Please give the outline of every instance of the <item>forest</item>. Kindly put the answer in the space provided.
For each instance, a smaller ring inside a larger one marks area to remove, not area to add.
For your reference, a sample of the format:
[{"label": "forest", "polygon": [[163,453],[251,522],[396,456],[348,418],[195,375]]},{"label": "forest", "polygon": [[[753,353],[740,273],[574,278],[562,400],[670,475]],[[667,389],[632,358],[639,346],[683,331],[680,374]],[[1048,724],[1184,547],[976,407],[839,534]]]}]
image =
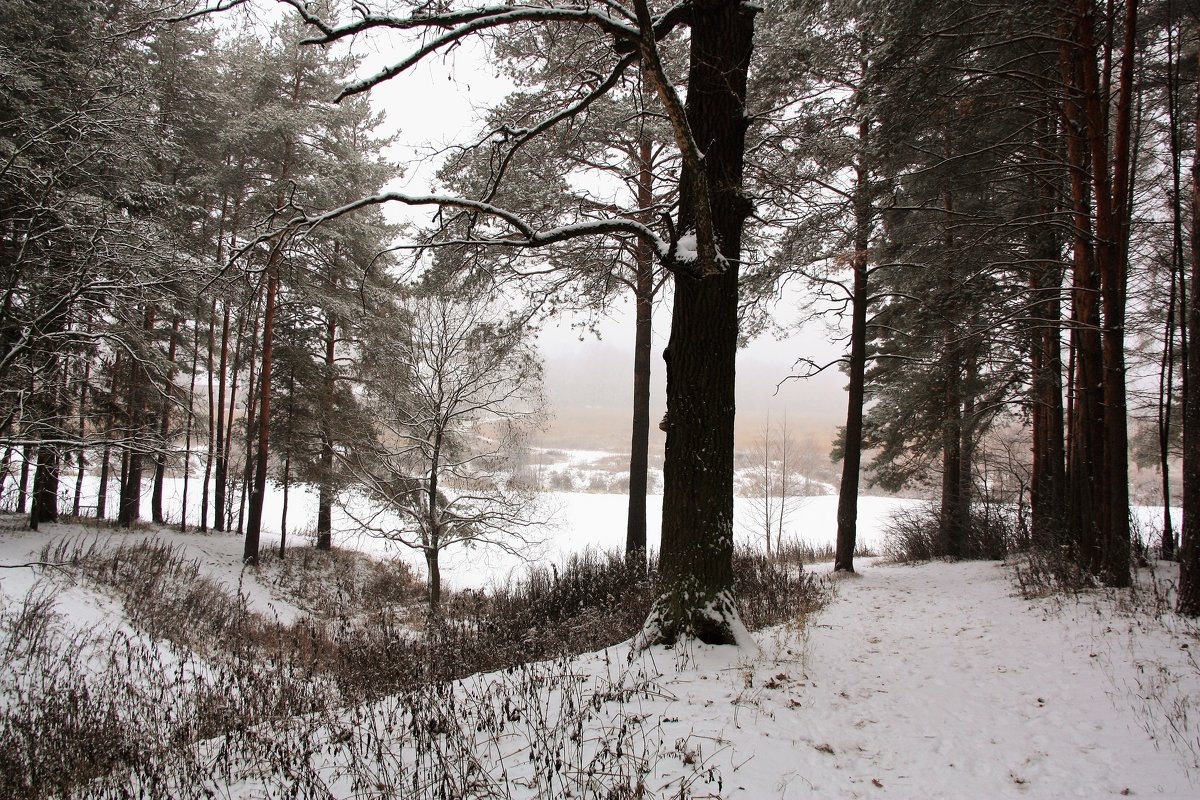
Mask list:
[{"label": "forest", "polygon": [[[509,796],[472,772],[440,773],[450,681],[507,669],[509,694],[462,689],[478,731],[530,718],[546,684],[560,703],[623,708],[617,719],[529,732],[529,796],[644,797],[651,768],[626,761],[631,697],[666,697],[656,675],[624,673],[590,695],[551,662],[619,644],[627,655],[702,648],[705,670],[762,647],[760,631],[815,614],[843,592],[866,598],[862,499],[869,491],[926,497],[890,521],[889,560],[953,564],[952,585],[992,587],[995,577],[961,561],[1006,560],[1024,596],[1144,597],[1145,567],[1178,571],[1152,603],[1188,652],[1200,602],[1200,370],[1200,120],[1200,5],[1194,0],[986,0],[932,4],[915,0],[535,0],[528,2],[277,0],[0,0],[0,499],[7,538],[65,526],[223,534],[215,571],[241,570],[232,600],[174,545],[106,547],[45,539],[27,563],[0,566],[84,582],[123,605],[128,631],[170,642],[172,669],[206,675],[173,735],[191,750],[142,751],[160,732],[125,731],[133,750],[105,752],[97,722],[94,760],[57,784],[53,764],[73,747],[58,684],[1,684],[0,756],[15,796],[118,796],[120,785],[171,797],[220,749],[226,770],[265,760],[303,796]],[[625,301],[635,308],[628,461],[619,553],[589,554],[489,596],[442,587],[444,552],[523,554],[546,524],[545,489],[528,471],[536,435],[549,416],[535,336],[560,314],[596,319]],[[791,380],[839,369],[845,375],[844,419],[833,444],[837,504],[827,580],[783,536],[790,500],[812,484],[779,432],[752,454],[733,436],[738,348],[796,313],[835,327],[841,356],[828,362],[797,351]],[[440,113],[388,88],[427,63],[449,73],[467,48],[512,89],[419,163],[396,160],[408,118]],[[34,583],[21,607],[4,611],[9,674],[60,675],[35,645]],[[686,739],[662,796],[727,797],[715,766]],[[416,766],[389,761],[341,727],[404,725],[416,732]],[[417,554],[424,571],[372,561],[337,539],[346,527]],[[269,620],[243,581],[284,593],[312,618]],[[266,723],[311,715],[275,751],[228,720]],[[737,541],[745,490],[759,495],[754,548]],[[1200,770],[1185,692],[1169,719]],[[297,752],[354,762],[328,784]],[[1132,499],[1133,472],[1153,475],[1154,520]],[[54,718],[64,736],[41,757],[30,736]],[[651,418],[651,374],[666,373],[666,415]],[[652,487],[651,438],[666,436],[660,495]],[[586,765],[575,783],[561,777],[564,746]],[[262,535],[274,498],[283,498],[279,539]],[[652,336],[654,314],[669,317],[669,339],[660,354]],[[391,607],[404,592],[421,596],[422,616]],[[288,507],[302,491],[316,498],[311,520]],[[86,699],[88,647],[78,644],[79,696]],[[806,685],[786,670],[746,684]],[[237,686],[235,705],[211,715],[222,687]],[[740,479],[747,458],[760,464],[753,489]],[[243,616],[200,615],[232,602]],[[145,692],[182,697],[169,681]]]}]

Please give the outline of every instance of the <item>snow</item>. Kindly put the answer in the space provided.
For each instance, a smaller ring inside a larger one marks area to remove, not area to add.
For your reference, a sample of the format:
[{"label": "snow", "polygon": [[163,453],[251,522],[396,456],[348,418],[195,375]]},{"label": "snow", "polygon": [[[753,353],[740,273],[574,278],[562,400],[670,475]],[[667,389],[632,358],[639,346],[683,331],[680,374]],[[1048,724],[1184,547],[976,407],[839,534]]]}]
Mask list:
[{"label": "snow", "polygon": [[688,262],[695,261],[698,256],[698,245],[697,234],[694,232],[689,232],[680,236],[676,244],[676,259],[682,262]]},{"label": "snow", "polygon": [[[628,495],[572,491],[542,493],[544,514],[548,514],[551,523],[529,534],[537,542],[520,556],[504,553],[495,548],[453,546],[443,553],[441,562],[445,587],[479,589],[524,573],[529,566],[564,562],[571,554],[587,549],[622,550],[625,545]],[[836,536],[837,496],[823,495],[791,498],[784,528],[784,538],[814,545],[832,545]],[[333,545],[359,550],[381,557],[404,559],[424,575],[424,557],[403,545],[361,533],[353,521],[335,507],[333,518]],[[300,485],[289,490],[288,541],[292,547],[312,543],[317,507],[317,493]],[[918,501],[863,496],[859,502],[858,543],[878,547],[891,509]],[[547,474],[566,469],[585,478],[609,474],[596,463],[613,458],[613,453],[597,450],[563,450],[539,467]],[[241,540],[210,533],[192,555],[212,564],[240,562]],[[278,549],[283,494],[278,485],[270,484],[265,498],[262,549]],[[734,503],[734,529],[737,540],[751,543],[761,540],[752,498],[738,496]],[[164,489],[164,512],[168,522],[177,523],[182,505],[183,479],[167,478]],[[661,494],[651,494],[647,506],[648,546],[657,550],[661,523]],[[194,526],[199,519],[200,485],[194,477],[188,492],[188,522]],[[84,476],[84,514],[94,513],[96,478]],[[231,566],[222,573],[224,581],[235,583],[242,574]],[[142,509],[149,510],[151,486],[148,481],[143,488]],[[115,480],[110,486],[108,509],[117,508]],[[73,493],[73,476],[63,480]],[[69,509],[70,504],[64,497],[59,508]],[[291,613],[274,607],[274,612]]]},{"label": "snow", "polygon": [[[895,566],[861,558],[858,575],[829,577],[833,601],[804,621],[752,634],[747,646],[630,650],[629,644],[542,667],[564,678],[535,693],[513,673],[475,676],[457,685],[459,714],[482,714],[504,700],[541,705],[518,725],[551,724],[567,712],[564,687],[586,687],[585,732],[576,742],[585,765],[619,731],[636,750],[625,755],[644,765],[650,797],[736,798],[1035,798],[1135,796],[1199,797],[1200,739],[1200,625],[1176,617],[1159,602],[1177,578],[1173,564],[1140,571],[1141,587],[1136,593],[1098,592],[1030,600],[1017,594],[1011,564],[972,562]],[[200,562],[206,574],[247,595],[253,608],[291,619],[302,613],[274,595],[272,587],[239,566],[242,541],[235,535],[48,525],[35,534],[21,529],[20,518],[0,517],[0,564],[34,561],[44,546],[59,537],[166,540]],[[536,558],[555,561],[587,547],[614,548],[624,543],[625,496],[555,492],[559,526],[547,531]],[[478,764],[515,798],[563,796],[532,771],[532,744],[543,732],[514,725],[504,737],[478,738]],[[524,562],[476,549],[449,553],[446,579],[460,586],[483,586],[526,568]],[[119,604],[84,586],[58,581],[58,610],[78,626],[119,625]],[[788,522],[789,536],[821,545],[833,541],[836,497],[806,497]],[[865,497],[859,504],[861,538],[877,544],[889,512],[914,501]],[[0,596],[15,603],[32,587],[38,569],[0,569]],[[226,789],[231,797],[255,797],[263,787],[250,769]],[[321,767],[341,796],[352,795],[333,751]],[[387,543],[341,535],[340,544],[384,553]],[[661,504],[650,503],[652,539],[660,524]],[[1144,525],[1161,519],[1161,509],[1138,509]],[[457,722],[469,737],[483,736],[466,716]],[[294,520],[311,511],[293,495]],[[640,688],[634,692],[613,692],[613,682]],[[735,523],[738,538],[750,539],[753,531]]]},{"label": "snow", "polygon": [[[244,596],[249,609],[286,623],[299,618],[300,609],[273,594],[270,586],[259,580],[253,570],[242,566],[243,539],[231,533],[187,534],[147,527],[136,527],[129,531],[83,524],[43,524],[37,532],[23,530],[24,517],[0,515],[0,564],[20,564],[38,561],[44,549],[62,542],[86,545],[95,541],[116,546],[144,541],[164,542],[176,548],[185,559],[199,562],[202,573],[235,595]],[[0,569],[0,594],[10,599],[23,596],[35,583],[40,570],[30,569]],[[67,611],[73,617],[86,612],[87,599],[82,604],[73,603]],[[96,621],[108,618],[105,611]]]}]

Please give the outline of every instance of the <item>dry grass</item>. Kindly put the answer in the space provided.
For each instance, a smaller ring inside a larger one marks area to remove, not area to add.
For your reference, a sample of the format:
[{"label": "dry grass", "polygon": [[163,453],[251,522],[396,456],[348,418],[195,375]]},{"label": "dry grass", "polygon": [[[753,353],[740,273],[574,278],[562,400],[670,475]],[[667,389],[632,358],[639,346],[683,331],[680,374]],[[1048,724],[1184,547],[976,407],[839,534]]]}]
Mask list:
[{"label": "dry grass", "polygon": [[[233,592],[205,575],[201,565],[164,540],[105,545],[95,541],[48,547],[41,560],[65,564],[67,574],[47,573],[27,596],[0,611],[0,797],[219,797],[254,765],[254,790],[264,797],[326,797],[334,789],[357,796],[506,797],[517,774],[545,796],[649,797],[641,780],[651,760],[672,756],[651,749],[628,698],[657,691],[651,678],[616,670],[606,682],[583,684],[563,659],[630,638],[644,620],[654,593],[654,572],[632,568],[615,554],[586,553],[557,570],[539,571],[496,592],[451,594],[436,620],[420,612],[425,590],[407,567],[344,552],[295,551],[287,560],[268,559],[258,577],[305,614],[290,623],[255,612],[242,592]],[[740,611],[751,628],[801,619],[827,595],[809,572],[742,550],[738,555]],[[63,592],[101,592],[122,609],[118,625],[81,629],[57,610],[55,598]],[[454,689],[451,680],[491,670],[498,678]],[[514,725],[524,745],[502,754],[497,742],[511,742]],[[488,765],[471,761],[483,750],[503,756]],[[505,705],[526,709],[515,717],[495,715]],[[580,739],[583,730],[608,730],[603,738]],[[384,746],[404,730],[404,747]]]}]

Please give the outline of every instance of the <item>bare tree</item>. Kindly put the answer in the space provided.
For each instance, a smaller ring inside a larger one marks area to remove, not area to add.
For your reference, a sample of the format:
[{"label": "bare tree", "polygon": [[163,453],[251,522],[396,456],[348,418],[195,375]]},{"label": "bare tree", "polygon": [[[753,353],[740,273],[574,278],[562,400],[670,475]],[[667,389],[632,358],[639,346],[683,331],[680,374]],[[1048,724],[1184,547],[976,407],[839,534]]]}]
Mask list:
[{"label": "bare tree", "polygon": [[752,534],[762,539],[768,557],[780,552],[785,524],[798,507],[803,489],[795,473],[800,457],[799,449],[789,430],[786,417],[780,425],[772,426],[768,417],[752,451],[753,466],[750,505],[752,515],[747,527]]},{"label": "bare tree", "polygon": [[523,434],[538,422],[542,414],[541,371],[523,319],[505,320],[481,299],[455,299],[428,294],[414,297],[375,323],[365,346],[364,380],[366,399],[377,425],[372,441],[343,456],[366,502],[356,502],[353,495],[343,504],[348,514],[368,531],[422,552],[428,567],[430,608],[437,611],[441,593],[439,554],[448,547],[476,541],[517,553],[527,542],[526,531],[535,520],[534,495],[510,479]]},{"label": "bare tree", "polygon": [[[754,207],[742,188],[747,132],[746,94],[757,6],[737,0],[705,0],[652,7],[648,2],[585,4],[565,2],[480,6],[456,3],[403,3],[409,13],[375,13],[360,3],[353,18],[341,23],[301,0],[286,0],[315,31],[310,44],[331,44],[376,31],[414,33],[412,49],[378,72],[346,86],[342,97],[364,92],[444,50],[481,35],[497,35],[526,26],[557,26],[586,32],[596,60],[569,93],[536,124],[492,133],[508,140],[513,150],[560,125],[587,124],[587,110],[638,60],[668,123],[681,166],[680,195],[676,218],[664,216],[657,228],[618,214],[591,217],[571,224],[543,227],[496,203],[492,191],[478,198],[384,192],[322,213],[298,213],[291,227],[308,228],[362,208],[390,202],[439,209],[443,215],[465,214],[481,220],[467,239],[453,242],[518,250],[548,247],[587,237],[605,236],[644,242],[661,265],[673,275],[675,292],[667,369],[667,400],[670,423],[667,430],[660,591],[640,641],[670,643],[691,637],[712,644],[733,644],[746,639],[733,600],[733,521],[734,365],[739,336],[739,289],[743,228]],[[685,26],[690,28],[686,102],[662,66],[658,42]],[[498,168],[493,183],[520,178]],[[223,0],[215,7],[238,5],[237,0]]]}]

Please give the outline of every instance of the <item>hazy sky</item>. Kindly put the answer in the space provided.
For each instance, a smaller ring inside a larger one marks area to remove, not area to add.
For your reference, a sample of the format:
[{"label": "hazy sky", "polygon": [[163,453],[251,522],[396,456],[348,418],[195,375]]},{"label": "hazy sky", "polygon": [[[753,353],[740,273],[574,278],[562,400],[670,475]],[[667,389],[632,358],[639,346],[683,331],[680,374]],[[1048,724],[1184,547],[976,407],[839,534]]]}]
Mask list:
[{"label": "hazy sky", "polygon": [[[812,326],[781,341],[767,334],[739,352],[737,364],[737,395],[738,433],[741,440],[757,435],[768,415],[774,423],[781,421],[786,413],[790,428],[824,441],[845,417],[845,376],[834,367],[811,379],[788,381],[777,387],[793,370],[793,364],[801,354],[822,362],[837,357],[841,348],[821,326]],[[553,433],[568,438],[573,428],[589,435],[588,412],[606,428],[613,428],[622,442],[631,420],[633,343],[632,303],[600,324],[601,340],[589,333],[582,334],[566,325],[547,325],[539,337],[540,348],[546,359],[546,388],[559,417]],[[660,304],[655,311],[651,416],[656,423],[665,409],[663,350],[669,337],[670,309]],[[778,315],[784,323],[797,315],[794,309],[781,308]]]},{"label": "hazy sky", "polygon": [[[429,58],[404,75],[384,83],[372,92],[373,99],[387,114],[387,128],[399,130],[399,140],[388,155],[406,168],[405,176],[389,185],[390,189],[415,193],[425,192],[440,160],[436,154],[450,144],[468,142],[479,129],[482,113],[511,87],[487,64],[478,45],[468,42],[448,55]],[[620,303],[600,326],[601,338],[570,328],[570,318],[546,324],[538,340],[546,361],[546,387],[556,419],[549,439],[618,446],[628,438],[632,397],[632,303]],[[834,367],[814,378],[777,385],[792,373],[795,360],[803,355],[822,363],[840,355],[842,347],[820,322],[779,341],[768,333],[739,353],[737,368],[738,438],[745,444],[760,430],[768,414],[774,422],[787,415],[789,427],[826,441],[845,414],[844,376]],[[669,308],[660,303],[655,310],[654,376],[651,415],[656,422],[664,411],[662,352],[669,334]],[[377,38],[377,44],[360,40],[356,49],[369,55],[364,72],[372,72],[403,50],[399,37]],[[777,314],[780,323],[787,326],[800,316],[793,299],[780,305]],[[394,206],[387,211],[398,220],[405,210]],[[660,437],[653,436],[652,446],[661,447]]]}]

